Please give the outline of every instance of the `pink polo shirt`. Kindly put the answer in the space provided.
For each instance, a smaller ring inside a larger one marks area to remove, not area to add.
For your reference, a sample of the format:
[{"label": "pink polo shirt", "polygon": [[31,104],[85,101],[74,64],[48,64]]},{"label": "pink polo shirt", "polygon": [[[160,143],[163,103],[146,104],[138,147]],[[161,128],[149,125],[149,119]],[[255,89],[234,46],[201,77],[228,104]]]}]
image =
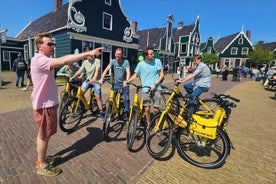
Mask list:
[{"label": "pink polo shirt", "polygon": [[50,65],[53,60],[50,58],[42,54],[38,53],[36,53],[32,59],[31,62],[31,73],[32,81],[34,88],[31,96],[33,108],[35,110],[39,110],[37,109],[52,107],[58,104],[58,90],[54,75],[54,70],[50,70]]}]

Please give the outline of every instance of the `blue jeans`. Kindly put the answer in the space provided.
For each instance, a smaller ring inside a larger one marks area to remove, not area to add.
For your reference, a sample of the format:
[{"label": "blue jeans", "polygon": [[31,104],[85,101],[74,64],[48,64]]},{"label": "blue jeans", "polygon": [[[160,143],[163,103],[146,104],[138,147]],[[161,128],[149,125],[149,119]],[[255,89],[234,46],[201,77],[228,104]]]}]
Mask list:
[{"label": "blue jeans", "polygon": [[194,108],[196,104],[197,106],[197,98],[204,92],[206,92],[210,89],[207,87],[198,87],[194,89],[193,88],[193,82],[189,82],[189,83],[184,84],[184,86],[183,86],[187,93],[190,94],[190,99],[188,101],[188,112],[191,114],[195,113],[194,112]]},{"label": "blue jeans", "polygon": [[16,73],[16,84],[17,86],[20,80],[21,82],[21,87],[23,87],[24,83],[24,78],[25,70],[17,70]]},{"label": "blue jeans", "polygon": [[86,91],[91,87],[93,88],[95,96],[101,96],[101,88],[100,84],[95,82],[91,84],[90,82],[89,84],[89,80],[85,80],[82,84],[82,91]]},{"label": "blue jeans", "polygon": [[129,90],[129,86],[125,87],[124,88],[122,84],[115,84],[114,87],[115,94],[117,94],[118,90],[121,89],[122,89],[124,100],[125,108],[125,112],[129,112],[130,110],[130,105]]}]

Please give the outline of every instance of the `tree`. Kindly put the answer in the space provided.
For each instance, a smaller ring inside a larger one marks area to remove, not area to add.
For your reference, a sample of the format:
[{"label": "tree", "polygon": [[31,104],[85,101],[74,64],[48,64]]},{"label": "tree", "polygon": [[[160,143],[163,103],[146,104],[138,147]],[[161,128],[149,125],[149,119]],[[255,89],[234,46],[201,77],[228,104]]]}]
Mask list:
[{"label": "tree", "polygon": [[219,62],[219,58],[218,55],[211,53],[204,53],[200,56],[202,56],[202,61],[206,64],[211,64],[218,63]]},{"label": "tree", "polygon": [[262,64],[266,64],[270,62],[272,60],[276,58],[275,56],[276,55],[271,52],[267,50],[263,49],[263,44],[264,44],[263,42],[259,42],[258,44],[254,46],[254,50],[250,52],[249,51],[248,57],[251,62],[253,65]]}]

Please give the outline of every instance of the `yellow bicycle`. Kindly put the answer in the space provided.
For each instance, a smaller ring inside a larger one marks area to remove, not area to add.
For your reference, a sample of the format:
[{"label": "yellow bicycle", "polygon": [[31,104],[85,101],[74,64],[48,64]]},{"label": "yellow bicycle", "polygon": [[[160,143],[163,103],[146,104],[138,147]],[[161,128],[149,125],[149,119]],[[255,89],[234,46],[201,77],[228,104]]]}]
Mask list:
[{"label": "yellow bicycle", "polygon": [[133,151],[133,146],[135,139],[136,135],[137,137],[137,132],[136,132],[138,124],[138,122],[141,123],[141,121],[144,121],[145,125],[146,123],[144,117],[145,117],[145,113],[143,105],[143,98],[141,98],[139,94],[142,88],[146,88],[150,89],[150,87],[149,86],[145,86],[137,85],[134,83],[128,83],[136,88],[135,93],[133,97],[133,102],[130,108],[130,112],[129,117],[127,131],[127,135],[126,139],[127,147],[130,151]]},{"label": "yellow bicycle", "polygon": [[111,83],[111,88],[109,96],[109,98],[106,103],[105,120],[104,118],[103,125],[103,130],[104,140],[107,141],[109,137],[108,134],[112,131],[116,131],[111,129],[111,122],[113,122],[118,119],[121,118],[124,112],[124,102],[122,96],[122,88],[117,91],[117,93],[115,93],[114,88],[114,83]]},{"label": "yellow bicycle", "polygon": [[88,93],[88,97],[86,98],[84,93],[82,90],[81,86],[79,86],[77,92],[76,96],[68,100],[66,104],[61,108],[59,119],[59,124],[62,131],[66,132],[70,132],[76,129],[80,122],[81,122],[84,113],[90,110],[92,114],[92,115],[96,115],[98,111],[98,108],[93,89],[92,87],[89,88]]},{"label": "yellow bicycle", "polygon": [[[236,105],[225,98],[228,98],[237,102],[240,100],[230,96],[222,94],[213,96],[210,101],[216,103],[216,109],[214,110],[208,109],[208,105],[204,104],[204,100],[199,100],[199,104],[194,114],[187,113],[187,102],[189,99],[189,95],[183,96],[180,92],[178,85],[180,83],[175,83],[174,89],[170,91],[170,95],[166,103],[166,109],[161,113],[155,116],[151,121],[150,125],[147,129],[146,142],[147,149],[151,156],[157,159],[162,157],[167,151],[174,137],[178,152],[183,159],[190,163],[199,167],[208,168],[214,168],[222,165],[230,152],[231,146],[231,142],[226,132],[226,127],[232,108],[236,106]],[[204,111],[202,107],[207,107]]]}]

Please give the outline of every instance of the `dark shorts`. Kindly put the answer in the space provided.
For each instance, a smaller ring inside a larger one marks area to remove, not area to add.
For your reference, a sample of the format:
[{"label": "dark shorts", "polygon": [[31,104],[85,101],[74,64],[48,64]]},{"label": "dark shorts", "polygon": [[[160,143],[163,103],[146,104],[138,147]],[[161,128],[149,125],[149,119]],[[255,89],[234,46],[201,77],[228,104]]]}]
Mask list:
[{"label": "dark shorts", "polygon": [[58,105],[56,105],[56,106],[43,109],[33,110],[34,120],[37,124],[39,128],[38,133],[39,137],[42,139],[48,138],[55,134],[57,131],[57,113]]}]

